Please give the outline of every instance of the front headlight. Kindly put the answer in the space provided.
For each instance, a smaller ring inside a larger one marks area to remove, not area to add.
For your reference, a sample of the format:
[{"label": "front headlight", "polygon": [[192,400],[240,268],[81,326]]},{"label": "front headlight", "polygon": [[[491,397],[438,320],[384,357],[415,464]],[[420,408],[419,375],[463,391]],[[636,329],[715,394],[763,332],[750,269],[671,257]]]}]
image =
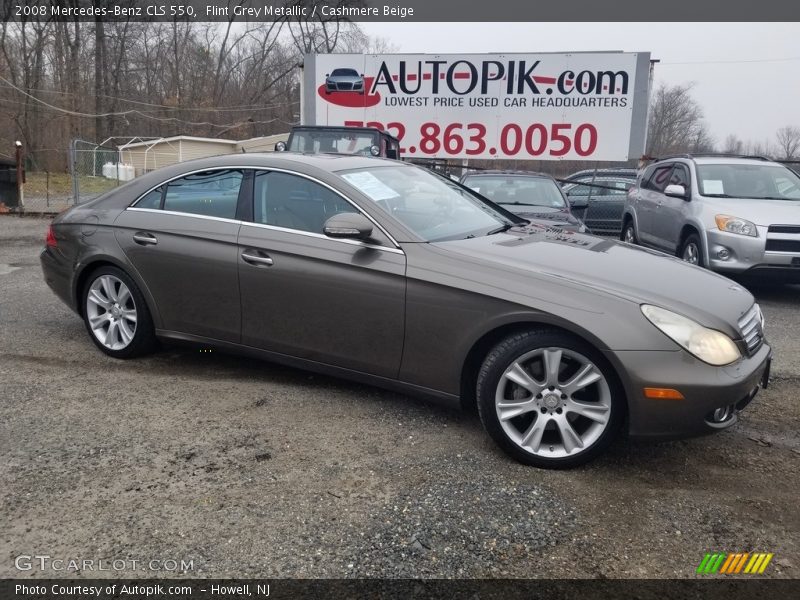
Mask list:
[{"label": "front headlight", "polygon": [[722,231],[754,237],[758,236],[757,228],[753,223],[747,220],[727,215],[715,215],[715,220],[718,228]]},{"label": "front headlight", "polygon": [[646,304],[641,306],[642,312],[647,319],[667,336],[691,354],[701,360],[715,366],[721,366],[729,364],[739,359],[741,355],[736,345],[730,337],[719,331],[707,328],[688,318],[665,309],[655,306]]}]

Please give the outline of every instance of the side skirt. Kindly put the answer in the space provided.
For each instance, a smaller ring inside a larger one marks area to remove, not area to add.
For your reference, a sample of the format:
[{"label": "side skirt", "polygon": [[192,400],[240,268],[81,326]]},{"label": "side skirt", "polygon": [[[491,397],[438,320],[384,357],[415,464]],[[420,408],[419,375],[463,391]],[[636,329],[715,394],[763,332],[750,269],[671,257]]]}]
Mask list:
[{"label": "side skirt", "polygon": [[178,332],[156,329],[155,334],[159,339],[182,344],[210,346],[230,353],[254,358],[364,384],[419,397],[451,409],[461,410],[461,401],[459,396],[389,378],[382,377],[319,362],[234,343]]}]

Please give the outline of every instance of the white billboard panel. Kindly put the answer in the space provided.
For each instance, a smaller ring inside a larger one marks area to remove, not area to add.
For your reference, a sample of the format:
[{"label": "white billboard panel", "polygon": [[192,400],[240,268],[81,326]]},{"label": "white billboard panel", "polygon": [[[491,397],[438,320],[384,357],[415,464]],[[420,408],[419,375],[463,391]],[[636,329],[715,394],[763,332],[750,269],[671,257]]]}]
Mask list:
[{"label": "white billboard panel", "polygon": [[371,126],[385,129],[400,139],[403,156],[426,158],[460,158],[540,160],[596,160],[619,161],[640,157],[644,151],[649,85],[649,53],[598,52],[594,53],[532,54],[423,55],[396,54],[382,55],[326,54],[308,55],[304,65],[303,124]]}]

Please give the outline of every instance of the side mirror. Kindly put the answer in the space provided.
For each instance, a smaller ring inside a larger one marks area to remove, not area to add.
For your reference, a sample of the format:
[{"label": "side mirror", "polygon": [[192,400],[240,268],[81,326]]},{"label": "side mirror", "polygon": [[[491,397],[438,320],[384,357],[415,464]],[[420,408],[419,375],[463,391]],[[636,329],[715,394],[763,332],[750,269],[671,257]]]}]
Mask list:
[{"label": "side mirror", "polygon": [[337,239],[348,239],[367,240],[371,238],[373,227],[372,223],[363,215],[359,213],[339,213],[329,218],[325,223],[323,228],[323,232],[326,236]]},{"label": "side mirror", "polygon": [[397,151],[393,148],[389,148],[386,152],[386,157],[390,159],[398,159]]},{"label": "side mirror", "polygon": [[686,190],[683,185],[675,184],[670,184],[665,188],[664,193],[666,196],[678,198],[686,200]]},{"label": "side mirror", "polygon": [[331,75],[328,73],[326,73],[325,76],[327,78]]},{"label": "side mirror", "polygon": [[567,194],[569,204],[571,208],[584,208],[588,207],[588,198],[584,197],[572,197]]}]

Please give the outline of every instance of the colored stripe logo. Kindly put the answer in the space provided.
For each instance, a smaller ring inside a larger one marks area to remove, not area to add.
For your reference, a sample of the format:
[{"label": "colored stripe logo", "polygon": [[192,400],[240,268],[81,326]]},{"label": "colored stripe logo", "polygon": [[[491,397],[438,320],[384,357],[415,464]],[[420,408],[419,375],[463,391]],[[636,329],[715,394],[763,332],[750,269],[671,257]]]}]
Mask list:
[{"label": "colored stripe logo", "polygon": [[696,571],[699,574],[763,574],[774,555],[773,553],[732,553],[717,552],[713,553],[706,553]]}]

